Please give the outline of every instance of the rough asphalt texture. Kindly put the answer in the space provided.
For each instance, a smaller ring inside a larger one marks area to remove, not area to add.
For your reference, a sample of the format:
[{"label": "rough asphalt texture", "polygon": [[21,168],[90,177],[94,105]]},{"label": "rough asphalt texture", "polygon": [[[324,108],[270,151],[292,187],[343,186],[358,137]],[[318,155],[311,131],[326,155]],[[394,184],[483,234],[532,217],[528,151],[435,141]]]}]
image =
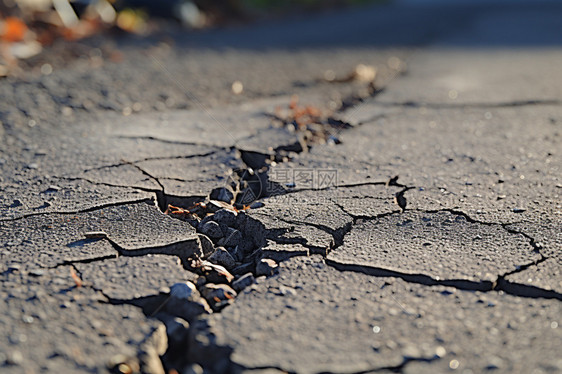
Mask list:
[{"label": "rough asphalt texture", "polygon": [[[31,74],[24,79],[7,78],[0,82],[0,254],[0,371],[8,373],[65,372],[242,372],[355,373],[378,372],[520,372],[535,373],[562,372],[562,222],[561,218],[562,118],[562,6],[554,2],[520,2],[500,4],[460,3],[452,5],[399,1],[388,5],[326,14],[299,20],[139,41],[85,42],[83,56],[47,75]],[[199,224],[161,213],[170,204],[186,208],[202,201],[248,167],[258,172],[247,183],[265,193],[258,205],[236,215],[224,209]],[[315,105],[344,127],[333,131],[326,144],[304,143],[297,132],[273,124],[277,107],[287,108],[293,94],[299,94],[299,103]],[[367,93],[365,81],[329,83],[321,79],[327,69],[344,78],[360,63],[378,67],[375,86],[385,90]],[[224,274],[192,264],[196,255],[221,264],[235,276],[232,282],[224,281]],[[111,62],[106,55],[116,48],[122,51],[122,62]],[[243,94],[233,95],[230,85],[237,80],[244,83]],[[403,212],[393,199],[408,201]]]}]

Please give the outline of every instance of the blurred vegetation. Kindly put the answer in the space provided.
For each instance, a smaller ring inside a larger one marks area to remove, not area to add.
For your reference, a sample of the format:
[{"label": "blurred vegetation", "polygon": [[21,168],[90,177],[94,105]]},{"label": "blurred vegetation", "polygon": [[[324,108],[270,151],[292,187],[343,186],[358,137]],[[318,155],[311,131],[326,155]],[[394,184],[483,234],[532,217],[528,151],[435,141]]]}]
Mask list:
[{"label": "blurred vegetation", "polygon": [[181,27],[187,30],[214,27],[237,23],[237,24],[301,13],[312,13],[328,9],[352,6],[376,2],[385,2],[390,0],[0,0],[0,78],[16,74],[24,67],[23,61],[30,61],[47,49],[51,50],[56,43],[77,41],[94,36],[107,37],[121,32],[143,35],[158,31]]}]

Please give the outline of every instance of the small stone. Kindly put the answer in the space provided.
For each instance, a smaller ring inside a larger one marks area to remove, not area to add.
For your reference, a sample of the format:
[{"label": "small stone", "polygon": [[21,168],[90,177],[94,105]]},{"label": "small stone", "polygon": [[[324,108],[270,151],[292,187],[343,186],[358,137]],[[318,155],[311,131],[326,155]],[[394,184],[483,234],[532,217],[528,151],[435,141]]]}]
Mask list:
[{"label": "small stone", "polygon": [[219,241],[218,245],[220,245],[228,247],[234,247],[239,245],[243,238],[242,239],[242,235],[238,230],[231,228],[227,228],[225,236]]},{"label": "small stone", "polygon": [[203,261],[204,265],[200,269],[205,277],[206,282],[215,283],[231,283],[234,278],[232,274],[224,267],[220,265],[214,264],[208,261]]},{"label": "small stone", "polygon": [[51,192],[56,192],[61,190],[61,187],[60,187],[56,185],[49,185],[49,186],[45,191],[46,193]]},{"label": "small stone", "polygon": [[232,203],[234,199],[234,194],[232,190],[228,187],[220,187],[212,190],[209,196],[210,201],[211,200],[222,201],[228,203]]},{"label": "small stone", "polygon": [[211,313],[212,311],[207,302],[199,293],[195,287],[191,282],[173,284],[171,288],[170,296],[161,302],[164,311],[174,316],[180,317],[187,321],[191,321],[199,316],[198,315]]},{"label": "small stone", "polygon": [[229,286],[225,284],[216,284],[208,283],[203,286],[201,291],[203,295],[207,300],[217,298],[220,300],[225,300],[232,299],[237,296],[236,291]]},{"label": "small stone", "polygon": [[245,211],[241,211],[237,213],[235,225],[234,226],[238,229],[242,231],[244,231],[245,225],[248,218],[248,217]]},{"label": "small stone", "polygon": [[263,275],[268,276],[272,275],[276,272],[277,272],[278,267],[277,263],[273,260],[269,259],[261,259],[259,263],[257,264],[256,269],[256,275],[259,276]]},{"label": "small stone", "polygon": [[203,296],[207,301],[211,307],[215,312],[220,310],[232,302],[237,295],[236,291],[229,286],[225,284],[215,284],[209,283],[205,284],[201,290]]},{"label": "small stone", "polygon": [[9,206],[12,208],[18,207],[23,205],[23,203],[18,199],[14,199],[11,205]]},{"label": "small stone", "polygon": [[522,213],[526,211],[526,209],[522,208],[514,208],[511,210],[515,213]]},{"label": "small stone", "polygon": [[202,252],[204,257],[208,257],[210,255],[214,252],[214,246],[210,238],[203,234],[198,234],[198,236],[200,240]]},{"label": "small stone", "polygon": [[189,282],[183,282],[181,283],[177,283],[171,286],[170,289],[170,296],[180,299],[186,299],[186,300],[193,296],[196,291],[197,291],[195,286],[193,283]]},{"label": "small stone", "polygon": [[34,169],[38,169],[38,164],[36,163],[31,163],[27,165],[26,164],[26,168],[34,170]]},{"label": "small stone", "polygon": [[240,292],[247,287],[251,285],[255,282],[255,279],[252,273],[247,273],[232,283],[232,286],[235,291],[239,293]]},{"label": "small stone", "polygon": [[235,225],[237,214],[236,212],[228,209],[220,209],[212,216],[213,220],[219,223],[221,223],[231,227]]},{"label": "small stone", "polygon": [[239,246],[235,246],[227,249],[236,262],[241,262],[243,259],[244,254],[243,253]]},{"label": "small stone", "polygon": [[236,263],[235,259],[234,259],[228,251],[223,247],[218,247],[215,251],[210,257],[209,255],[209,261],[225,267],[225,268],[230,269],[234,267]]},{"label": "small stone", "polygon": [[209,221],[200,226],[200,232],[206,235],[213,240],[217,240],[223,237],[223,234],[218,223],[213,221]]},{"label": "small stone", "polygon": [[232,273],[236,275],[240,275],[245,274],[254,270],[254,266],[252,262],[247,262],[249,263],[243,263],[232,269]]}]

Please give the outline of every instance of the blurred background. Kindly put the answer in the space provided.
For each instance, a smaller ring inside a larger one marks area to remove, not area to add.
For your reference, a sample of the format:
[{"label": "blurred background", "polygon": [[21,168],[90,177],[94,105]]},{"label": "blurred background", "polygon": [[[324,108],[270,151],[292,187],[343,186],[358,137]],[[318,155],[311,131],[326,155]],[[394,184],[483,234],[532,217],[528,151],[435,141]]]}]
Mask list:
[{"label": "blurred background", "polygon": [[[36,58],[51,48],[57,48],[57,60],[71,59],[81,52],[72,51],[72,43],[89,38],[111,38],[126,34],[133,34],[141,37],[169,32],[195,32],[199,30],[231,25],[245,24],[255,21],[281,17],[290,14],[303,14],[373,2],[368,0],[162,0],[158,1],[146,0],[0,0],[0,77],[21,74],[23,70],[39,67],[44,74],[53,68],[47,58]],[[119,53],[108,56],[113,60],[119,60]],[[65,49],[63,56],[59,54]]]}]

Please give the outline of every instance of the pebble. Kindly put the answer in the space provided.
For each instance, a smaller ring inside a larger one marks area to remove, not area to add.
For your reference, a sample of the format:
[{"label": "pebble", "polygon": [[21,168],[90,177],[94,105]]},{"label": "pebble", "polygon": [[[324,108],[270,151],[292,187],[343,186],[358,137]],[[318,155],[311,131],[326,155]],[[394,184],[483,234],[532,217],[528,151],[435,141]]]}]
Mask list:
[{"label": "pebble", "polygon": [[255,282],[255,279],[252,273],[246,273],[246,274],[242,276],[233,282],[232,285],[233,289],[237,292],[240,292],[247,287],[251,285]]},{"label": "pebble", "polygon": [[230,226],[234,226],[234,225],[236,221],[237,213],[231,210],[227,209],[220,209],[212,216],[213,220],[219,223],[226,224],[224,225]]},{"label": "pebble", "polygon": [[223,234],[218,223],[213,221],[209,221],[200,226],[200,232],[206,235],[213,240],[217,240],[223,237]]},{"label": "pebble", "polygon": [[238,245],[227,249],[228,251],[237,262],[241,262],[243,260],[243,256],[244,256],[243,252],[239,247]]},{"label": "pebble", "polygon": [[217,284],[207,283],[202,287],[201,292],[203,296],[207,301],[211,307],[215,312],[218,311],[232,302],[237,295],[237,292],[229,286],[225,284]]},{"label": "pebble", "polygon": [[214,246],[210,238],[203,234],[198,234],[199,240],[200,238],[201,247],[203,254],[204,258],[210,255],[214,252]]},{"label": "pebble", "polygon": [[238,246],[242,240],[242,234],[238,230],[231,228],[227,228],[227,232],[223,238],[219,241],[218,245],[220,245],[230,247]]},{"label": "pebble", "polygon": [[211,200],[221,201],[231,204],[234,199],[234,195],[233,191],[229,188],[225,187],[220,187],[212,190],[209,196],[210,201]]},{"label": "pebble", "polygon": [[196,291],[196,288],[194,284],[190,282],[184,282],[180,283],[177,283],[171,286],[170,289],[170,296],[180,299],[188,299],[193,296]]},{"label": "pebble", "polygon": [[225,267],[225,268],[230,269],[234,267],[236,263],[235,259],[232,256],[224,247],[218,247],[215,251],[210,257],[209,255],[209,261]]},{"label": "pebble", "polygon": [[162,304],[165,308],[162,310],[174,316],[183,318],[185,320],[191,320],[200,315],[203,314],[211,313],[211,309],[205,299],[201,297],[194,284],[190,282],[181,283],[177,283],[170,287],[170,297]]},{"label": "pebble", "polygon": [[237,292],[229,286],[225,284],[218,284],[206,283],[202,288],[201,293],[208,301],[209,299],[214,300],[216,298],[220,300],[226,300],[231,299],[237,296]]},{"label": "pebble", "polygon": [[268,276],[273,275],[277,270],[278,266],[276,262],[274,260],[270,259],[261,259],[259,263],[257,264],[256,269],[256,275],[259,276],[263,275]]}]

